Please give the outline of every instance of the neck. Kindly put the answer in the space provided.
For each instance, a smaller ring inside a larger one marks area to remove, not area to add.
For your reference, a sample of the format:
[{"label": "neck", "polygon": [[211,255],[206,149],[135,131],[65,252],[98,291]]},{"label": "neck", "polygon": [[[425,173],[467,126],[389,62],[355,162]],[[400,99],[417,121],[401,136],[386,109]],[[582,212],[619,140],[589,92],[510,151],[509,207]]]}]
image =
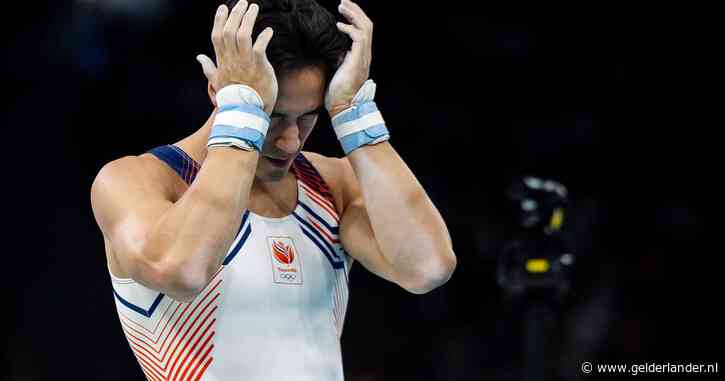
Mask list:
[{"label": "neck", "polygon": [[[282,205],[289,204],[291,198],[289,192],[292,192],[296,204],[296,181],[289,182],[291,174],[287,173],[283,179],[279,181],[263,181],[256,177],[253,182],[250,193],[250,209],[260,215],[277,214],[274,210],[267,210],[270,202],[284,208]],[[218,109],[216,107],[208,119],[197,131],[174,144],[183,150],[197,162],[202,164],[205,159],[208,152],[207,147],[208,138]],[[279,213],[286,214],[284,210],[280,210]],[[271,209],[277,209],[273,205]]]}]

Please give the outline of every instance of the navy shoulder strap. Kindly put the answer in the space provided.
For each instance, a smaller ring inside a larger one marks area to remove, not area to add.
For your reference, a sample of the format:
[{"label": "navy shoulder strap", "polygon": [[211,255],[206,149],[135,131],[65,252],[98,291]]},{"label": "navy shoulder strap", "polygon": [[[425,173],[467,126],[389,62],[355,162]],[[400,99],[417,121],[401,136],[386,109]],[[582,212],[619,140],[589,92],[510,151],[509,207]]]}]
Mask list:
[{"label": "navy shoulder strap", "polygon": [[173,145],[166,145],[153,148],[149,152],[164,162],[175,171],[187,184],[191,184],[196,176],[201,166],[192,158],[181,149]]}]

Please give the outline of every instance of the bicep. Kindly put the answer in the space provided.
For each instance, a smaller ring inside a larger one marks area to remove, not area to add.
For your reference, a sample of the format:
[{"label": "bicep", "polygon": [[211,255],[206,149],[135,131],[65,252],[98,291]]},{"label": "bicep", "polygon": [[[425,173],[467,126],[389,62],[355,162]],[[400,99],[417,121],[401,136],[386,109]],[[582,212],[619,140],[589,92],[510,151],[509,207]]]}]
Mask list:
[{"label": "bicep", "polygon": [[161,192],[145,182],[142,170],[129,161],[134,159],[121,159],[105,165],[94,181],[91,191],[91,202],[95,218],[106,239],[110,244],[115,259],[126,273],[131,274],[133,278],[139,277],[132,275],[143,273],[143,265],[145,258],[144,246],[149,233],[159,219],[173,204],[168,200],[164,199]]}]

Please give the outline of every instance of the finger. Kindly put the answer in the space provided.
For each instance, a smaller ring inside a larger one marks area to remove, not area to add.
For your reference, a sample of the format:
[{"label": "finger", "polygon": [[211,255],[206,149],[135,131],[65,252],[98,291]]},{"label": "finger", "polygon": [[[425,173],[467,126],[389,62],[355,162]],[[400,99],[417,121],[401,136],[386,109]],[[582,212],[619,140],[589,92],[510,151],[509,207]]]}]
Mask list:
[{"label": "finger", "polygon": [[224,50],[223,31],[224,26],[226,22],[228,13],[228,8],[224,5],[219,6],[215,15],[214,24],[212,32],[212,41],[217,59],[220,57],[220,53]]},{"label": "finger", "polygon": [[339,6],[339,11],[355,26],[364,30],[372,29],[372,23],[362,9],[355,3],[349,0],[342,0]]},{"label": "finger", "polygon": [[224,27],[223,35],[225,46],[227,50],[233,49],[233,51],[237,52],[237,44],[236,40],[237,32],[241,23],[242,18],[247,8],[247,2],[244,0],[240,0],[231,11],[228,19]]},{"label": "finger", "polygon": [[336,27],[341,31],[346,34],[355,42],[362,42],[364,38],[364,32],[352,25],[343,23],[341,22],[337,22]]},{"label": "finger", "polygon": [[260,55],[264,56],[268,45],[270,41],[273,36],[273,28],[268,27],[259,34],[253,48],[255,52]]},{"label": "finger", "polygon": [[203,72],[206,78],[211,82],[217,70],[216,66],[211,58],[203,54],[196,57],[197,61],[201,64]]},{"label": "finger", "polygon": [[340,30],[344,33],[348,34],[353,41],[350,51],[345,55],[345,60],[350,60],[354,62],[363,62],[364,60],[366,50],[369,50],[368,45],[365,38],[366,34],[362,31],[354,26],[338,22],[337,25],[339,30]]},{"label": "finger", "polygon": [[256,4],[251,4],[248,9],[243,18],[240,29],[237,33],[237,42],[240,49],[247,49],[251,48],[252,42],[251,36],[254,24],[258,15],[259,10],[259,6]]}]

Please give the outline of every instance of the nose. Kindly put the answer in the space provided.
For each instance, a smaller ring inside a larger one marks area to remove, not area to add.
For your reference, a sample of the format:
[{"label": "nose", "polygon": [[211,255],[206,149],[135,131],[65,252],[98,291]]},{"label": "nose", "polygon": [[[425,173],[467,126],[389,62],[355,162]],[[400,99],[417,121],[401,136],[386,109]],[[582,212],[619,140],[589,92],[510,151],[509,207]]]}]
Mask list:
[{"label": "nose", "polygon": [[275,147],[279,150],[283,151],[288,154],[295,154],[300,147],[299,129],[296,123],[290,123],[284,127],[283,131],[280,135],[275,138]]}]

